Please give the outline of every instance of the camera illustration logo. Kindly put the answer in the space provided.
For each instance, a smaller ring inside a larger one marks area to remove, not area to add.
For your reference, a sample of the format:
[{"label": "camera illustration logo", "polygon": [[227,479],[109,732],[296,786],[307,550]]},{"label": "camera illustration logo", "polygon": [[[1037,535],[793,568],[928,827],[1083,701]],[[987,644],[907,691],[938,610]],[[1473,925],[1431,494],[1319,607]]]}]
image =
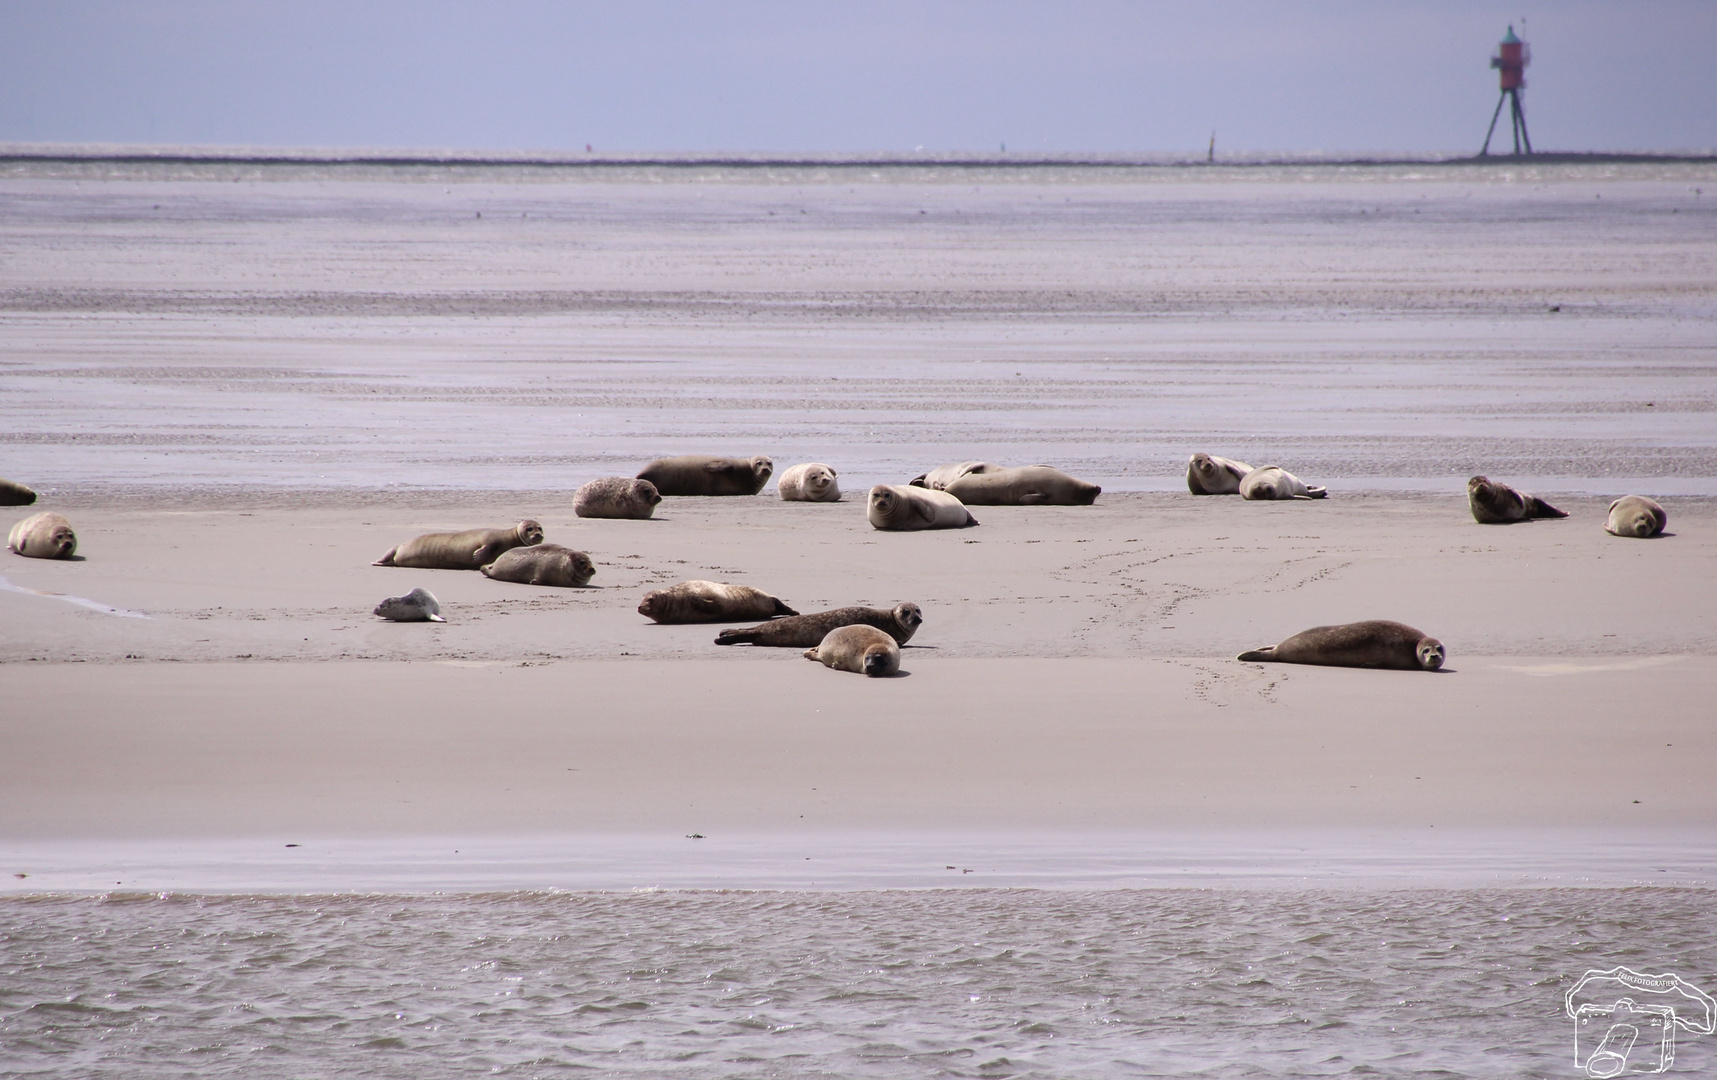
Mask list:
[{"label": "camera illustration logo", "polygon": [[1711,1034],[1717,1026],[1717,1001],[1673,973],[1645,974],[1620,966],[1607,970],[1589,970],[1566,995],[1566,1013],[1575,1023],[1575,1064],[1591,1077],[1606,1078],[1635,1074],[1660,1073],[1670,1068],[1674,1062],[1675,1032],[1678,1027],[1695,1034]]}]

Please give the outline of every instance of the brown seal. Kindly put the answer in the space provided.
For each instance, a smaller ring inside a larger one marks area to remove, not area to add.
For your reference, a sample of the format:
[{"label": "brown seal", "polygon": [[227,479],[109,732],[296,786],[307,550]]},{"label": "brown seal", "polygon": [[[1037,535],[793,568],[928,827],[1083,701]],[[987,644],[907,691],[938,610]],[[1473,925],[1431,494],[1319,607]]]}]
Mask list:
[{"label": "brown seal", "polygon": [[891,610],[856,606],[780,618],[750,628],[722,630],[714,643],[720,645],[751,645],[802,648],[818,645],[829,632],[842,626],[869,625],[888,633],[899,644],[906,645],[924,619],[920,609],[915,603],[900,603]]},{"label": "brown seal", "polygon": [[908,485],[936,490],[945,490],[947,485],[962,476],[975,473],[983,473],[995,470],[999,467],[985,461],[971,460],[962,462],[943,464],[911,480]]},{"label": "brown seal", "polygon": [[1294,635],[1275,645],[1242,653],[1237,659],[1244,661],[1268,661],[1319,665],[1437,671],[1442,666],[1446,655],[1442,643],[1405,624],[1384,620],[1371,620],[1347,624],[1315,627]]},{"label": "brown seal", "polygon": [[650,481],[623,477],[610,477],[590,481],[580,487],[574,496],[573,509],[576,516],[588,518],[649,519],[662,496]]},{"label": "brown seal", "polygon": [[859,624],[840,627],[830,631],[816,647],[806,650],[803,657],[822,663],[829,668],[860,673],[873,677],[893,676],[899,672],[900,650],[894,638],[887,633],[872,626]]},{"label": "brown seal", "polygon": [[1306,485],[1292,474],[1277,466],[1267,466],[1250,471],[1240,481],[1239,492],[1244,500],[1258,500],[1320,499],[1327,496],[1326,488]]},{"label": "brown seal", "polygon": [[799,614],[776,597],[751,587],[697,580],[684,582],[646,594],[638,608],[639,613],[661,624],[679,624],[763,619],[775,616],[791,616]]},{"label": "brown seal", "polygon": [[567,587],[583,587],[594,576],[595,566],[588,555],[556,544],[543,543],[531,546],[514,548],[504,552],[492,562],[480,567],[480,572],[491,579],[542,586]]},{"label": "brown seal", "polygon": [[761,490],[773,471],[773,463],[768,457],[734,458],[700,455],[683,455],[653,461],[638,474],[638,479],[650,481],[662,496],[726,496],[755,495]]},{"label": "brown seal", "polygon": [[1647,538],[1658,536],[1667,525],[1667,514],[1663,507],[1654,500],[1641,496],[1629,495],[1616,500],[1609,505],[1605,528],[1607,532],[1617,536]]},{"label": "brown seal", "polygon": [[867,518],[876,529],[899,531],[966,527],[978,524],[958,498],[946,492],[922,487],[894,485],[876,485],[868,493]]},{"label": "brown seal", "polygon": [[942,490],[968,505],[1092,505],[1101,491],[1101,486],[1077,479],[1046,464],[966,473],[947,483]]},{"label": "brown seal", "polygon": [[37,498],[36,492],[24,485],[5,479],[0,477],[0,506],[24,506],[33,504]]},{"label": "brown seal", "polygon": [[806,463],[792,466],[781,475],[777,482],[777,493],[782,500],[791,501],[841,502],[841,493],[837,480],[838,475],[832,467],[822,463]]},{"label": "brown seal", "polygon": [[542,527],[536,520],[526,519],[511,528],[477,529],[451,533],[425,534],[395,548],[371,565],[464,570],[476,570],[493,561],[502,553],[513,548],[542,543],[544,535]]},{"label": "brown seal", "polygon": [[1212,495],[1239,494],[1241,480],[1253,470],[1251,466],[1242,462],[1200,452],[1190,456],[1186,477],[1188,487],[1193,495]]},{"label": "brown seal", "polygon": [[1471,512],[1476,521],[1483,524],[1509,523],[1535,518],[1565,518],[1569,516],[1533,495],[1521,492],[1507,485],[1491,481],[1486,476],[1474,476],[1468,480],[1468,495]]},{"label": "brown seal", "polygon": [[76,554],[77,538],[68,520],[58,513],[43,511],[15,523],[8,535],[8,548],[13,552],[27,557],[47,559],[67,559]]}]

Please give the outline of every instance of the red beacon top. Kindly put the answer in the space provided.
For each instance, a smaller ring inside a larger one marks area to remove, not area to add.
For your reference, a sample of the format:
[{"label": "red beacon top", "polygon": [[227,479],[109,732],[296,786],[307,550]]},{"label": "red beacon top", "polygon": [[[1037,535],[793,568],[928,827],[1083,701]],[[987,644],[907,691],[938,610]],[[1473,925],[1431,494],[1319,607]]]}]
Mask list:
[{"label": "red beacon top", "polygon": [[1500,89],[1505,90],[1523,88],[1526,84],[1523,71],[1530,62],[1530,50],[1515,34],[1511,24],[1499,47],[1499,54],[1491,59],[1490,66],[1500,71]]}]

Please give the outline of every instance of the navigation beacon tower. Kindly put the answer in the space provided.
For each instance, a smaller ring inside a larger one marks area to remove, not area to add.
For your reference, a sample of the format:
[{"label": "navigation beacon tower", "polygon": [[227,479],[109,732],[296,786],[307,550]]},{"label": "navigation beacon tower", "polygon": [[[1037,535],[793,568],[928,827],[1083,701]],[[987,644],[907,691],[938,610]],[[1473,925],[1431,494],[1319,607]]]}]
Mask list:
[{"label": "navigation beacon tower", "polygon": [[1524,69],[1530,62],[1530,49],[1515,34],[1511,24],[1500,44],[1499,54],[1491,59],[1490,66],[1499,70],[1501,94],[1480,156],[1488,156],[1488,147],[1504,103],[1510,103],[1515,156],[1521,155],[1523,144],[1525,153],[1529,155],[1533,153],[1526,125],[1520,92],[1525,86]]}]

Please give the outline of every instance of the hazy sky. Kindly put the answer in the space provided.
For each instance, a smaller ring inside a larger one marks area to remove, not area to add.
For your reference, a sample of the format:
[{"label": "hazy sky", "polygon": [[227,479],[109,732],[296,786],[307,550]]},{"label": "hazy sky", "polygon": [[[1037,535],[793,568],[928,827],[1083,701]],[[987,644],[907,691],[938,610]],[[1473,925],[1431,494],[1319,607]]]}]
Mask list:
[{"label": "hazy sky", "polygon": [[656,0],[604,3],[189,0],[0,0],[0,141],[422,148],[705,152],[982,151],[1202,152],[1213,128],[1220,149],[1363,152],[1477,150],[1499,93],[1488,60],[1508,24],[1524,17],[1534,56],[1525,103],[1537,150],[1709,149],[1717,146],[1717,0],[1559,0],[1520,6],[1464,0],[1126,2],[703,2]]}]

